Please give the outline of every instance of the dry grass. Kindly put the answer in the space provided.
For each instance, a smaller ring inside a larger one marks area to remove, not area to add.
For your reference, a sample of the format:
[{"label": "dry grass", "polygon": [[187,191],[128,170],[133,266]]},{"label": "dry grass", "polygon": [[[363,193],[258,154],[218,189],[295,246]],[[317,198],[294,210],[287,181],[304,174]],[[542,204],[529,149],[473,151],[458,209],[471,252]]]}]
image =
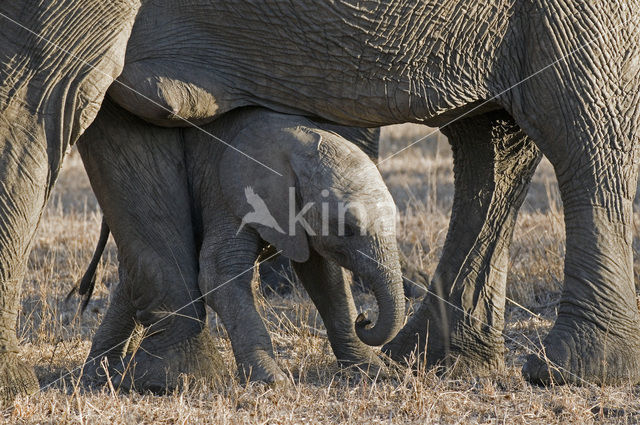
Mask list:
[{"label": "dry grass", "polygon": [[[117,282],[115,247],[110,243],[93,302],[81,318],[77,313],[77,299],[65,304],[64,298],[88,263],[98,234],[100,215],[77,154],[68,158],[36,239],[24,285],[22,310],[18,331],[22,344],[21,356],[35,367],[43,390],[39,394],[17,400],[14,409],[3,417],[9,423],[327,423],[634,423],[640,421],[640,394],[636,387],[611,388],[562,386],[547,388],[534,387],[522,380],[519,371],[528,349],[534,348],[553,322],[562,279],[562,259],[564,247],[563,219],[551,166],[544,162],[538,171],[518,223],[512,250],[508,297],[534,311],[535,317],[510,304],[507,311],[508,372],[483,379],[453,380],[420,368],[415,373],[403,368],[395,370],[395,378],[384,382],[357,381],[352,375],[340,373],[322,330],[322,325],[312,304],[299,287],[288,297],[271,297],[261,302],[276,347],[279,364],[290,374],[292,384],[285,388],[233,384],[221,394],[201,388],[189,388],[168,396],[122,394],[108,390],[87,393],[75,385],[73,378],[57,379],[79,367],[87,354],[91,338],[108,302],[109,288]],[[430,140],[382,164],[382,172],[400,209],[399,241],[405,259],[431,275],[436,267],[445,235],[453,195],[451,157],[444,137],[433,135]],[[402,126],[384,130],[383,158],[429,130],[415,126]],[[229,343],[212,319],[219,346],[230,368],[234,367]],[[360,295],[359,303],[371,303],[370,297]]]}]

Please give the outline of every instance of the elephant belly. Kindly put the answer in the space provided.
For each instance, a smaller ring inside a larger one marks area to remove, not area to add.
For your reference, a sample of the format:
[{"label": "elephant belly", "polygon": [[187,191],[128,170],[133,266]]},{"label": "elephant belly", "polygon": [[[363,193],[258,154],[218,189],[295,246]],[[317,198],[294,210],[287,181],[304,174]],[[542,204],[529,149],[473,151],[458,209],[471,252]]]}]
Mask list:
[{"label": "elephant belly", "polygon": [[[183,2],[158,0],[143,3],[128,44],[124,71],[110,90],[110,96],[124,108],[150,122],[164,126],[181,126],[207,123],[226,111],[246,105],[259,105],[282,113],[315,116],[343,125],[366,127],[413,121],[434,125],[463,111],[475,112],[476,102],[492,97],[485,71],[493,69],[502,41],[493,34],[504,34],[509,22],[503,18],[513,5],[510,0],[478,1],[468,19],[460,21],[453,12],[435,21],[424,10],[424,5],[406,0],[395,2],[370,2],[351,8],[351,1],[294,3],[284,0],[236,0],[232,1],[190,0]],[[428,10],[449,3],[430,0]],[[479,31],[477,21],[486,23],[484,31]],[[386,26],[383,32],[380,27],[382,16]],[[394,28],[395,23],[402,23],[402,28]]]},{"label": "elephant belly", "polygon": [[[363,119],[351,122],[358,117],[353,111],[346,116],[336,115],[345,105],[344,101],[332,103],[333,99],[325,99],[322,106],[313,105],[305,109],[306,102],[303,97],[297,99],[303,108],[299,109],[286,103],[286,99],[269,99],[269,96],[249,96],[233,89],[234,84],[225,84],[223,78],[217,83],[219,75],[206,67],[184,66],[159,60],[149,60],[126,64],[123,72],[109,89],[108,94],[115,102],[128,111],[150,123],[166,127],[181,127],[207,124],[222,114],[238,107],[250,105],[259,105],[283,113],[301,115],[318,115],[343,125],[365,125],[372,124]],[[452,103],[430,105],[430,108],[422,108],[419,121],[435,127],[460,115],[470,116],[500,108],[494,103],[481,104],[477,102],[464,100],[458,104]],[[367,98],[362,102],[375,111],[385,110],[390,99],[383,97]],[[400,120],[393,117],[381,117],[375,120],[382,124],[388,124],[403,121],[413,121],[407,113],[405,118]]]}]

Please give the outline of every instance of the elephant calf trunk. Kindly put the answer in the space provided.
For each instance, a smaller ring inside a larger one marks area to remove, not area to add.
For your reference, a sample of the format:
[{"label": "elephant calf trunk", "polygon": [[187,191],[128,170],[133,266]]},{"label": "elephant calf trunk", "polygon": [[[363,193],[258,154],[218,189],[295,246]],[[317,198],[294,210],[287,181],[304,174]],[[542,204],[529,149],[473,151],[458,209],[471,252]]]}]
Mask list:
[{"label": "elephant calf trunk", "polygon": [[[370,321],[366,313],[361,313],[357,318],[355,324],[356,333],[362,342],[371,346],[380,346],[390,341],[399,331],[403,324],[404,318],[405,302],[399,263],[396,270],[387,270],[382,274],[384,278],[379,278],[371,280],[373,283],[372,287],[377,301],[379,312],[377,322],[374,324]],[[376,272],[380,275],[380,269]]]}]

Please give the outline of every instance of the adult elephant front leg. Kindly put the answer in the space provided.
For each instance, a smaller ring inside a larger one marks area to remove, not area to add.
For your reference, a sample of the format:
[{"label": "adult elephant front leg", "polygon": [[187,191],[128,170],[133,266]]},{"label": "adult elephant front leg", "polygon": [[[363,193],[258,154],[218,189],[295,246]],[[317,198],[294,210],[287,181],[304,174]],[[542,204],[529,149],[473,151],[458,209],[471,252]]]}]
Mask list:
[{"label": "adult elephant front leg", "polygon": [[383,349],[397,360],[405,360],[417,347],[417,353],[422,353],[427,342],[427,362],[431,365],[443,362],[456,365],[457,370],[470,370],[476,373],[486,373],[504,366],[504,342],[503,335],[506,279],[508,266],[508,251],[518,211],[524,199],[528,185],[541,157],[537,148],[503,110],[455,122],[443,129],[453,147],[455,184],[455,195],[449,230],[440,261],[427,295],[419,308],[395,339]]},{"label": "adult elephant front leg", "polygon": [[[180,129],[168,129],[152,126],[126,112],[109,101],[105,102],[95,122],[87,131],[78,147],[94,190],[119,248],[120,266],[125,268],[127,279],[122,283],[124,292],[135,310],[136,319],[149,330],[133,360],[125,358],[125,363],[133,365],[133,371],[124,382],[125,386],[161,391],[176,387],[181,373],[209,380],[219,380],[224,368],[207,328],[205,307],[197,283],[197,257],[191,221],[191,209]],[[101,345],[102,341],[94,340],[93,347]]]},{"label": "adult elephant front leg", "polygon": [[[612,133],[602,129],[596,133],[602,137],[594,141],[587,141],[576,135],[594,133],[576,129],[573,144],[580,144],[570,154],[555,146],[544,145],[556,170],[565,214],[566,248],[564,273],[565,279],[556,322],[543,342],[544,350],[540,356],[530,355],[523,369],[524,375],[533,382],[544,383],[551,382],[581,384],[588,382],[603,384],[640,383],[640,315],[638,311],[634,282],[632,244],[632,207],[637,181],[638,146],[635,137]],[[603,122],[612,122],[615,118],[611,117]],[[621,150],[614,146],[619,141]]]},{"label": "adult elephant front leg", "polygon": [[[525,82],[510,97],[515,110],[514,117],[524,130],[533,137],[554,166],[563,203],[566,230],[565,281],[555,324],[543,341],[544,351],[540,357],[530,356],[522,371],[532,381],[545,383],[552,380],[563,383],[634,384],[640,382],[640,318],[635,295],[632,247],[632,207],[637,185],[638,144],[640,91],[640,35],[635,11],[627,5],[598,0],[589,4],[588,8],[603,11],[598,20],[566,22],[550,10],[541,11],[531,25],[540,29],[527,42],[535,54],[526,62],[528,76],[559,57],[565,58],[551,69]],[[583,45],[570,36],[559,43],[555,35],[560,31],[570,34],[587,34],[593,41],[602,35],[615,42]],[[567,15],[579,13],[587,6],[576,1],[566,11]],[[601,73],[602,63],[613,64],[605,75]]]}]

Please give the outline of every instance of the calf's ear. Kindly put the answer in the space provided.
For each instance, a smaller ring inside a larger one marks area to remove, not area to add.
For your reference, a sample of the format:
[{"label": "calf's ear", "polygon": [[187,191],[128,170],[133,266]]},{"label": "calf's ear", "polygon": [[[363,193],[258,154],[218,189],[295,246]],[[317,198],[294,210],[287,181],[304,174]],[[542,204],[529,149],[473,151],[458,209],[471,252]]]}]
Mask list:
[{"label": "calf's ear", "polygon": [[227,148],[220,162],[220,186],[227,205],[235,216],[242,221],[240,227],[247,226],[256,230],[262,239],[272,245],[290,259],[297,262],[306,262],[309,257],[309,244],[305,229],[295,220],[296,210],[296,184],[297,180],[290,161],[291,152],[286,148],[292,141],[285,138],[293,137],[290,133],[279,131],[270,132],[250,126],[239,132],[232,143],[236,149]]}]

